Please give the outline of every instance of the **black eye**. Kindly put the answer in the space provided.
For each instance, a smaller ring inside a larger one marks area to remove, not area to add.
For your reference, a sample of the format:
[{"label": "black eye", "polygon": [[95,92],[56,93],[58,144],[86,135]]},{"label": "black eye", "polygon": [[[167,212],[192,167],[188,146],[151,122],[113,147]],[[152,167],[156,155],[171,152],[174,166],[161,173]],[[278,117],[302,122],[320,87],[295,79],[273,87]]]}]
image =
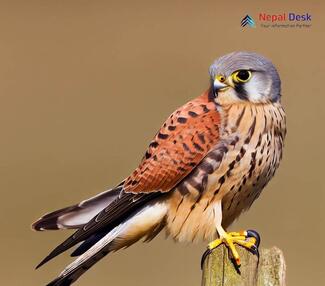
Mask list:
[{"label": "black eye", "polygon": [[251,75],[251,72],[248,70],[240,70],[236,72],[233,75],[233,79],[237,82],[246,82],[250,79]]}]

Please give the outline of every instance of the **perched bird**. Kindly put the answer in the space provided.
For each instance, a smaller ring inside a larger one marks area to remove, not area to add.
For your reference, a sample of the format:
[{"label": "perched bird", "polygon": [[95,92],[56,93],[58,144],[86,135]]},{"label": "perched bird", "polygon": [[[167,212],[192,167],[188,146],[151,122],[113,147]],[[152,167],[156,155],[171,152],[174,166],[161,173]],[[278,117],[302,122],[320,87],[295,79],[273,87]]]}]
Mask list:
[{"label": "perched bird", "polygon": [[286,131],[285,113],[281,105],[281,83],[277,70],[269,60],[260,55],[250,52],[233,52],[214,61],[209,70],[210,76],[210,86],[203,94],[184,105],[171,114],[151,142],[139,166],[122,182],[116,187],[73,206],[67,207],[45,215],[32,225],[34,230],[61,229],[77,229],[75,233],[54,249],[38,266],[42,265],[63,252],[78,244],[72,255],[79,257],[64,269],[62,273],[48,285],[69,285],[108,253],[129,246],[139,240],[150,241],[163,229],[176,241],[190,242],[203,240],[213,241],[208,244],[208,252],[224,243],[228,247],[235,266],[240,267],[240,259],[235,244],[240,245],[257,254],[259,241],[259,237],[256,231],[226,232],[227,227],[258,198],[262,190],[271,179],[280,163]]}]

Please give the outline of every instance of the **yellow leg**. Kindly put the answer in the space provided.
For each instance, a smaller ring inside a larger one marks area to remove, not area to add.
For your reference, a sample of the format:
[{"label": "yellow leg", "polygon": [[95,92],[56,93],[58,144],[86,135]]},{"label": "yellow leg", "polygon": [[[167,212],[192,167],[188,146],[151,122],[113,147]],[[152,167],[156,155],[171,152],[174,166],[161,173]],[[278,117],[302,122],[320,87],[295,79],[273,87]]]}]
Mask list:
[{"label": "yellow leg", "polygon": [[228,248],[232,256],[234,264],[237,270],[239,269],[240,265],[240,258],[235,246],[235,244],[239,245],[245,248],[254,254],[259,258],[259,254],[258,249],[260,241],[260,235],[255,231],[251,230],[236,232],[231,232],[227,233],[222,227],[222,205],[220,200],[215,205],[214,209],[215,225],[220,238],[215,240],[208,244],[208,248],[203,255],[201,261],[201,269],[205,259],[212,251],[214,249],[218,247],[222,244],[225,244]]}]

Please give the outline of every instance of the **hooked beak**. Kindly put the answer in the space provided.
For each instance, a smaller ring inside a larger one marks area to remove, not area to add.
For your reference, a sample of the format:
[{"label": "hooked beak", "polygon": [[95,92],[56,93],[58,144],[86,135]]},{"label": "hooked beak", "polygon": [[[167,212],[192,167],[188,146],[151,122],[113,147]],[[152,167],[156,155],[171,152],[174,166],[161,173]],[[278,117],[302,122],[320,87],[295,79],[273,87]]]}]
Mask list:
[{"label": "hooked beak", "polygon": [[221,90],[222,90],[227,87],[229,86],[221,82],[216,78],[214,81],[213,85],[214,89],[215,94],[216,93]]}]

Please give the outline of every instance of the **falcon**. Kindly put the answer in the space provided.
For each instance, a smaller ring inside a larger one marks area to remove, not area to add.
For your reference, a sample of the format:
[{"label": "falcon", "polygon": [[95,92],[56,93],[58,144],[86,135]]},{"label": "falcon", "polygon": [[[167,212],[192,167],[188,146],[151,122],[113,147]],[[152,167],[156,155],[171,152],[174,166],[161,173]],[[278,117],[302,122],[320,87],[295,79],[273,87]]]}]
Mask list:
[{"label": "falcon", "polygon": [[258,54],[250,52],[233,52],[214,61],[209,70],[210,84],[207,90],[201,95],[185,104],[170,115],[153,139],[138,167],[128,177],[115,187],[77,204],[46,214],[32,225],[33,230],[76,229],[74,233],[58,246],[39,264],[37,268],[67,250],[78,245],[70,255],[77,258],[60,273],[48,286],[70,285],[98,261],[109,253],[127,247],[140,240],[147,242],[151,240],[163,229],[176,241],[181,242],[210,241],[206,254],[223,243],[228,247],[230,257],[238,268],[241,262],[235,246],[241,246],[258,255],[259,236],[256,231],[250,230],[235,232],[227,232],[228,226],[259,197],[260,193],[273,176],[280,163],[286,131],[285,113],[281,103],[281,83],[278,72],[270,60]]}]

